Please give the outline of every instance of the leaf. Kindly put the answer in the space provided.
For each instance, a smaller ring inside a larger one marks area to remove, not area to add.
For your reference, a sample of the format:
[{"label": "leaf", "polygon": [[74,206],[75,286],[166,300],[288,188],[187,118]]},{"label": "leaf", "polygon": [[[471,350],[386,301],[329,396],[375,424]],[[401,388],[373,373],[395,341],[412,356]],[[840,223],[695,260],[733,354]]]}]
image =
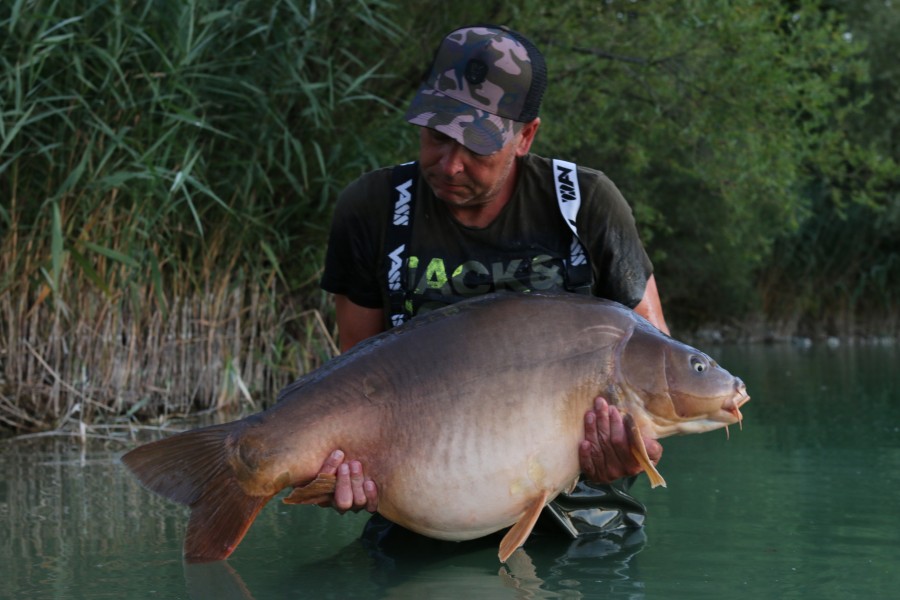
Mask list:
[{"label": "leaf", "polygon": [[279,261],[269,244],[263,240],[260,243],[262,249],[271,263],[278,276],[284,284],[285,286],[289,288],[287,281],[281,269]]},{"label": "leaf", "polygon": [[90,261],[85,258],[83,254],[72,248],[69,253],[73,260],[81,269],[82,273],[99,289],[108,297],[112,296],[110,289],[94,268]]},{"label": "leaf", "polygon": [[82,241],[81,243],[90,250],[127,266],[134,268],[138,268],[139,264],[131,257],[118,251],[94,243],[89,241]]},{"label": "leaf", "polygon": [[52,209],[51,240],[51,282],[54,293],[58,292],[62,266],[64,248],[62,228],[62,220],[58,202],[52,202]]},{"label": "leaf", "polygon": [[129,418],[133,416],[148,404],[151,398],[150,396],[145,396],[137,402],[126,412],[125,417]]}]

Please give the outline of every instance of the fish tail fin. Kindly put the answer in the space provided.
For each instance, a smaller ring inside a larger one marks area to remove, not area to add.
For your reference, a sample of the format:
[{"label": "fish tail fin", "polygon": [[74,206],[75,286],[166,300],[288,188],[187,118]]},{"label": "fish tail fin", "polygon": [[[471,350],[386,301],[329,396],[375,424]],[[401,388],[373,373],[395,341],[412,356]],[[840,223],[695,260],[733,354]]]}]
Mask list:
[{"label": "fish tail fin", "polygon": [[146,488],[176,502],[189,506],[191,510],[184,546],[184,557],[189,562],[205,562],[224,559],[232,553],[246,533],[261,508],[270,500],[272,496],[251,496],[241,487],[229,460],[234,451],[240,427],[240,422],[213,426],[182,433],[138,447],[122,457],[122,461]]},{"label": "fish tail fin", "polygon": [[231,477],[215,485],[211,493],[200,501],[191,506],[191,514],[184,543],[184,559],[190,563],[207,562],[225,559],[232,553],[243,538],[259,512],[273,496],[250,496],[246,494],[235,479]]}]

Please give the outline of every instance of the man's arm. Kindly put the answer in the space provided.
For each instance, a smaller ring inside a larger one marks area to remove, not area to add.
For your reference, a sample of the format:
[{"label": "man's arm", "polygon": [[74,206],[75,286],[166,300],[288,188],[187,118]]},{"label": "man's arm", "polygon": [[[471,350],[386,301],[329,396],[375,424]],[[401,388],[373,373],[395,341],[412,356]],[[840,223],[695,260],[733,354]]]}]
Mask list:
[{"label": "man's arm", "polygon": [[663,313],[656,283],[655,276],[651,274],[647,281],[643,297],[639,304],[635,306],[634,311],[646,319],[664,333],[670,335]]},{"label": "man's arm", "polygon": [[358,343],[383,331],[384,327],[384,316],[383,309],[363,307],[353,302],[345,295],[335,294],[336,317],[339,335],[340,348],[343,353]]}]

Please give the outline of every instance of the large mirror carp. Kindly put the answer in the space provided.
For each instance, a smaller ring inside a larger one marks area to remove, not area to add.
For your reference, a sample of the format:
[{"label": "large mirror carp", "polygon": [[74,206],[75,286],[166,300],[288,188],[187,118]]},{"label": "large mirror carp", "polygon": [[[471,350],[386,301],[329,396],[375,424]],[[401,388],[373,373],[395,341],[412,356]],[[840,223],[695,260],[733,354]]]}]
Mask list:
[{"label": "large mirror carp", "polygon": [[[578,446],[584,435],[583,417],[599,394],[618,407],[630,427],[650,438],[709,431],[742,421],[740,407],[749,400],[744,384],[703,353],[665,335],[628,308],[615,303],[572,294],[499,294],[479,297],[423,315],[367,341],[287,386],[270,409],[234,422],[185,432],[135,448],[121,459],[148,489],[192,508],[183,551],[188,562],[223,560],[233,552],[261,508],[284,488],[294,488],[285,503],[304,503],[330,484],[315,477],[330,451],[341,448],[347,457],[360,460],[379,488],[379,512],[392,521],[427,536],[448,540],[472,539],[512,526],[501,543],[500,558],[504,561],[525,541],[542,507],[579,477]],[[634,450],[654,485],[664,484],[637,435]]]}]

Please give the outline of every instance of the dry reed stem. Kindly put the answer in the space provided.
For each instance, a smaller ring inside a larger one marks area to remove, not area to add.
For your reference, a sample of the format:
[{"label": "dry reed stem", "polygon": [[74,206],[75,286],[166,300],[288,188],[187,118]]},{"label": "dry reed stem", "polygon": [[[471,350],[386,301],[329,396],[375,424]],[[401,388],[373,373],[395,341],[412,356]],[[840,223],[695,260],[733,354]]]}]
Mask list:
[{"label": "dry reed stem", "polygon": [[[268,403],[287,382],[338,353],[319,310],[294,311],[291,306],[274,302],[278,292],[272,279],[270,289],[263,290],[257,282],[236,282],[226,275],[201,293],[169,299],[168,320],[153,305],[151,290],[142,288],[137,295],[145,304],[135,305],[121,296],[110,297],[74,281],[67,302],[40,302],[32,287],[0,293],[0,313],[7,317],[0,327],[0,382],[0,423],[16,431],[62,430],[76,418],[87,425],[119,417],[158,418],[210,409],[221,410],[244,406],[254,410]],[[290,331],[299,332],[304,338],[296,340]],[[273,357],[271,348],[283,349]]]}]

